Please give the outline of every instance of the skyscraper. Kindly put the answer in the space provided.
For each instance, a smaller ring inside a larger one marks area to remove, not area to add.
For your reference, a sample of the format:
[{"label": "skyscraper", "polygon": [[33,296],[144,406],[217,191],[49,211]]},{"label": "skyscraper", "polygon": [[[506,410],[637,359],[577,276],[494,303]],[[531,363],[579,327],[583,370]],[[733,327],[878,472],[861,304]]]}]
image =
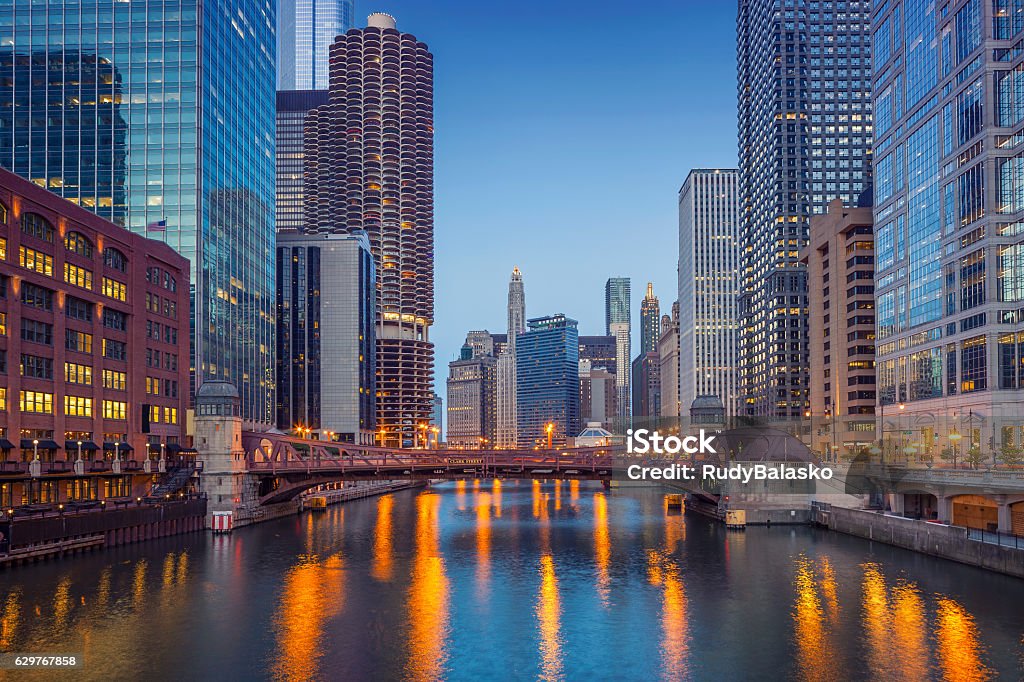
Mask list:
[{"label": "skyscraper", "polygon": [[192,262],[192,370],[196,384],[206,379],[228,380],[238,386],[245,422],[252,427],[270,426],[274,419],[274,159],[275,3],[197,1],[176,9],[109,0],[82,3],[18,3],[0,32],[0,165],[138,233],[165,241]]},{"label": "skyscraper", "polygon": [[319,233],[367,231],[378,272],[377,317],[377,421],[387,446],[414,447],[421,424],[429,423],[432,414],[434,349],[428,334],[433,320],[433,58],[427,47],[410,34],[397,31],[394,18],[384,14],[372,14],[366,28],[351,30],[337,39],[330,48],[331,84],[328,103],[308,113],[305,148],[304,222],[307,231]]},{"label": "skyscraper", "polygon": [[552,444],[563,445],[568,437],[574,437],[580,433],[580,401],[577,322],[561,314],[528,320],[528,330],[516,340],[517,407],[518,419],[518,447],[530,448],[540,444],[546,446],[548,434],[545,426],[552,424]]},{"label": "skyscraper", "polygon": [[507,309],[507,330],[506,345],[498,357],[497,374],[497,428],[496,438],[498,447],[505,448],[515,447],[517,442],[517,434],[515,345],[517,336],[525,331],[525,293],[522,275],[518,267],[514,267],[509,283]]},{"label": "skyscraper", "polygon": [[665,417],[680,417],[679,380],[679,360],[680,348],[679,331],[680,309],[678,302],[672,305],[672,315],[662,315],[661,332],[658,348],[659,359],[660,401],[660,416]]},{"label": "skyscraper", "polygon": [[311,110],[328,102],[327,90],[301,90],[297,91],[277,91],[276,99],[276,232],[298,232],[303,230],[304,185],[304,131],[307,114]]},{"label": "skyscraper", "polygon": [[874,184],[875,292],[878,410],[884,432],[915,431],[908,439],[934,454],[980,447],[985,454],[1021,444],[1024,407],[1024,231],[1018,212],[1024,209],[1024,157],[1020,150],[1020,126],[1024,121],[1024,69],[1017,46],[1024,30],[1020,3],[968,1],[941,7],[919,0],[878,8],[874,23],[875,180]]},{"label": "skyscraper", "polygon": [[277,419],[278,429],[289,430],[299,425],[319,433],[320,439],[373,445],[376,438],[375,409],[375,326],[376,272],[366,234],[344,235],[285,234],[278,237],[277,336]]},{"label": "skyscraper", "polygon": [[646,294],[641,303],[641,336],[640,353],[656,352],[660,333],[660,306],[658,298],[653,293],[653,285],[650,281],[647,285]]},{"label": "skyscraper", "polygon": [[473,331],[467,335],[460,359],[449,363],[449,375],[447,381],[448,413],[448,444],[454,447],[473,448],[492,448],[496,438],[497,416],[497,370],[498,360],[493,354],[493,340],[487,332]]},{"label": "skyscraper", "polygon": [[277,6],[277,89],[285,91],[294,90],[326,90],[329,84],[328,61],[329,49],[335,38],[352,28],[354,20],[354,0],[279,0]]},{"label": "skyscraper", "polygon": [[738,330],[737,299],[740,281],[740,259],[738,193],[738,172],[733,169],[693,169],[679,191],[678,338],[679,408],[683,416],[688,415],[691,403],[699,396],[715,395],[722,401],[728,415],[735,415],[737,408],[737,374]]},{"label": "skyscraper", "polygon": [[738,103],[741,225],[740,372],[743,414],[771,419],[800,417],[807,404],[808,367],[806,274],[798,255],[807,242],[809,215],[823,212],[831,199],[839,198],[852,205],[869,181],[871,158],[871,91],[870,2],[866,0],[838,0],[830,4],[804,0],[739,0],[737,27]]},{"label": "skyscraper", "polygon": [[616,366],[617,410],[622,429],[628,427],[630,412],[631,327],[630,322],[630,279],[626,277],[612,277],[607,280],[605,291],[606,313],[606,334],[616,338]]}]

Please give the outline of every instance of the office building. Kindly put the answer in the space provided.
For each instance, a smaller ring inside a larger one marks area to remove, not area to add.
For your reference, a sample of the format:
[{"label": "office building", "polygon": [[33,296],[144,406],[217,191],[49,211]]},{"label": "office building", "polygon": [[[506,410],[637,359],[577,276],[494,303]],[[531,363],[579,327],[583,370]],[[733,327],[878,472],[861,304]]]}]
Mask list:
[{"label": "office building", "polygon": [[869,182],[871,163],[871,39],[869,27],[871,3],[867,0],[838,0],[830,4],[801,0],[740,0],[737,22],[737,73],[741,268],[741,294],[739,304],[739,373],[742,414],[767,419],[800,418],[808,405],[808,338],[806,273],[798,257],[807,242],[809,216],[823,212],[831,199],[839,198],[851,206]]},{"label": "office building", "polygon": [[84,3],[18,3],[0,41],[0,165],[139,234],[164,241],[190,260],[193,340],[191,362],[195,385],[209,378],[235,383],[241,396],[243,417],[249,428],[265,428],[274,422],[274,158],[275,4],[226,0],[179,7],[112,1]]},{"label": "office building", "polygon": [[871,206],[848,208],[837,198],[830,204],[828,213],[812,217],[810,224],[810,244],[804,251],[802,260],[808,272],[810,336],[810,409],[812,420],[812,448],[834,462],[838,456],[857,452],[859,448],[871,448],[875,439],[875,308],[873,279],[875,258]]},{"label": "office building", "polygon": [[610,335],[605,336],[578,336],[578,350],[580,359],[589,361],[594,369],[604,369],[614,376],[617,371],[617,351],[616,338]]},{"label": "office building", "polygon": [[579,366],[577,322],[561,314],[527,320],[527,330],[516,339],[516,361],[518,444],[519,448],[546,447],[548,440],[547,426],[551,424],[551,442],[555,445],[564,445],[567,438],[575,437],[580,431],[579,404]]},{"label": "office building", "polygon": [[189,262],[165,244],[136,235],[9,172],[0,171],[0,405],[0,509],[27,504],[123,497],[147,491],[158,466],[148,462],[189,451],[183,430],[188,402]]},{"label": "office building", "polygon": [[377,423],[385,435],[383,444],[394,447],[414,447],[420,426],[430,421],[433,408],[434,348],[429,336],[434,314],[433,167],[433,58],[425,45],[410,34],[397,31],[394,17],[373,13],[364,29],[353,29],[338,37],[330,48],[330,81],[329,102],[308,113],[305,134],[304,222],[307,233],[348,233],[358,229],[367,231],[378,272],[377,316]]},{"label": "office building", "polygon": [[660,306],[658,298],[653,293],[653,285],[650,281],[647,285],[646,294],[641,303],[640,315],[641,321],[641,334],[640,353],[656,352],[658,340],[660,336]]},{"label": "office building", "polygon": [[277,4],[277,89],[283,91],[308,90],[327,90],[329,83],[329,50],[336,37],[345,33],[354,25],[354,0],[279,0]]},{"label": "office building", "polygon": [[436,446],[445,441],[444,420],[444,405],[442,395],[434,394],[434,407],[432,419],[433,444]]},{"label": "office building", "polygon": [[684,416],[688,415],[691,404],[698,396],[717,395],[729,415],[736,414],[738,395],[737,375],[738,327],[737,301],[740,291],[740,257],[738,187],[738,172],[734,169],[693,169],[688,175],[678,195],[679,225],[678,298],[679,310],[678,339],[679,412]]},{"label": "office building", "polygon": [[680,338],[679,329],[680,307],[678,301],[672,305],[672,315],[662,315],[661,334],[658,345],[660,388],[660,413],[661,417],[680,418],[679,375]]},{"label": "office building", "polygon": [[1005,447],[1020,447],[1024,408],[1024,233],[1019,213],[1024,207],[1024,156],[1019,149],[1020,126],[1024,121],[1024,62],[1017,46],[1024,28],[1018,4],[970,0],[939,6],[921,1],[879,6],[873,16],[875,133],[874,212],[878,422],[886,440],[901,432],[919,452],[938,454],[980,448],[986,461]]},{"label": "office building", "polygon": [[449,447],[487,449],[494,446],[497,427],[496,384],[497,380],[497,358],[489,355],[474,357],[470,351],[464,353],[461,359],[449,363],[449,375],[447,381],[448,413],[448,429],[447,442]]},{"label": "office building", "polygon": [[517,440],[516,374],[515,347],[516,337],[525,331],[525,292],[522,274],[518,267],[514,267],[508,287],[507,316],[507,334],[501,347],[495,351],[498,358],[497,373],[497,446],[501,448],[516,447]]},{"label": "office building", "polygon": [[660,416],[661,385],[660,380],[660,360],[657,352],[652,351],[639,356],[634,360],[632,367],[632,414],[634,421],[641,419],[651,420]]},{"label": "office building", "polygon": [[603,426],[612,423],[616,416],[615,385],[615,375],[602,368],[594,367],[590,360],[580,358],[579,363],[580,405],[580,420],[582,424],[597,423]]},{"label": "office building", "polygon": [[630,279],[625,277],[614,277],[607,280],[605,288],[605,302],[606,334],[615,337],[616,343],[617,415],[623,427],[627,428],[629,424],[630,404],[630,369],[631,353],[630,296]]},{"label": "office building", "polygon": [[308,429],[320,439],[362,444],[374,444],[376,438],[375,397],[376,270],[366,234],[340,235],[283,234],[278,236],[277,291],[278,356],[277,426],[284,431]]},{"label": "office building", "polygon": [[300,91],[278,91],[276,97],[276,227],[278,233],[303,231],[304,183],[304,128],[307,114],[311,110],[327,103],[328,95],[327,90],[304,90]]}]

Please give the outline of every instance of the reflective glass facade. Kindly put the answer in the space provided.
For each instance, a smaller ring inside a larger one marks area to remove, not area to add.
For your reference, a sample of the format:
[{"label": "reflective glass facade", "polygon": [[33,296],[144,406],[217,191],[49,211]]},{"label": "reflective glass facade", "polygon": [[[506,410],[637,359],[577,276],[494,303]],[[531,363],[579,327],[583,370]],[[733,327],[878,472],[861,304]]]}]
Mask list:
[{"label": "reflective glass facade", "polygon": [[275,6],[274,2],[85,0],[78,2],[16,0],[0,12],[0,164],[140,234],[165,241],[192,261],[193,331],[193,371],[199,383],[205,378],[225,379],[238,385],[246,420],[256,425],[273,423],[273,299]]},{"label": "reflective glass facade", "polygon": [[327,103],[329,93],[325,90],[303,90],[299,91],[281,91],[277,92],[276,129],[276,228],[279,232],[298,232],[303,230],[303,200],[304,128],[308,111]]},{"label": "reflective glass facade", "polygon": [[616,338],[616,411],[621,423],[628,424],[631,408],[630,397],[631,375],[631,283],[628,277],[612,277],[607,280],[605,293],[606,305],[606,333]]},{"label": "reflective glass facade", "polygon": [[278,0],[277,9],[278,90],[326,90],[329,84],[328,63],[329,48],[336,36],[343,34],[353,27],[354,0]]},{"label": "reflective glass facade", "polygon": [[1024,177],[1020,172],[1024,155],[1024,52],[1021,48],[1023,6],[1011,0],[964,0],[939,7],[927,0],[880,3],[873,17],[875,54],[874,81],[878,125],[874,153],[876,161],[875,223],[877,256],[876,277],[879,412],[894,413],[884,406],[900,403],[917,419],[942,414],[984,423],[984,442],[998,446],[1005,425],[1017,431],[1024,406],[1020,333],[1024,319],[1024,228],[1021,218]]},{"label": "reflective glass facade", "polygon": [[868,0],[740,0],[737,30],[738,101],[742,274],[739,316],[741,414],[770,418],[800,417],[807,405],[808,330],[806,272],[799,259],[800,250],[807,244],[809,216],[824,212],[830,200],[838,197],[852,206],[867,185],[871,160],[871,54]]},{"label": "reflective glass facade", "polygon": [[553,424],[552,443],[558,445],[564,444],[567,437],[575,437],[580,433],[579,356],[578,322],[560,314],[548,317],[528,320],[526,333],[519,336],[516,342],[516,361],[518,444],[519,448],[531,448],[539,444],[546,448],[547,438],[545,427],[548,423]]}]

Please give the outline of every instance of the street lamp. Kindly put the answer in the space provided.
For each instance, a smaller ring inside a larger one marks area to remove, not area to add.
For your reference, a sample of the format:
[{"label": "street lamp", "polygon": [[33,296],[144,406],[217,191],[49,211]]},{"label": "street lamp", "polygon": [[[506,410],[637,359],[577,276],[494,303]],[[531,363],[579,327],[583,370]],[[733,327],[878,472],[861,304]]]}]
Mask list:
[{"label": "street lamp", "polygon": [[553,433],[555,425],[551,422],[546,424],[545,429],[547,436],[547,448],[552,450],[552,443]]},{"label": "street lamp", "polygon": [[34,456],[34,460],[38,461],[39,459],[38,450],[39,440],[34,438],[33,442]]},{"label": "street lamp", "polygon": [[949,441],[953,441],[954,445],[953,456],[953,466],[955,470],[957,467],[957,460],[959,448],[959,442],[962,437],[958,432],[954,425],[954,431],[948,435]]}]

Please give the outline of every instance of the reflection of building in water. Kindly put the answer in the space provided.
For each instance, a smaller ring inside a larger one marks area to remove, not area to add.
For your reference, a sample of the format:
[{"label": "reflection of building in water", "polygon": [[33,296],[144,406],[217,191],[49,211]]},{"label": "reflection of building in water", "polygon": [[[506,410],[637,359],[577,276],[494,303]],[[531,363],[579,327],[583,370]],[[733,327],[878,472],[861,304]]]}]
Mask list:
[{"label": "reflection of building in water", "polygon": [[0,165],[33,182],[120,225],[124,225],[126,216],[127,110],[121,72],[111,60],[94,52],[63,51],[59,48],[21,53],[10,49],[0,51]]}]

